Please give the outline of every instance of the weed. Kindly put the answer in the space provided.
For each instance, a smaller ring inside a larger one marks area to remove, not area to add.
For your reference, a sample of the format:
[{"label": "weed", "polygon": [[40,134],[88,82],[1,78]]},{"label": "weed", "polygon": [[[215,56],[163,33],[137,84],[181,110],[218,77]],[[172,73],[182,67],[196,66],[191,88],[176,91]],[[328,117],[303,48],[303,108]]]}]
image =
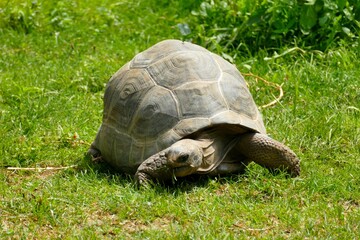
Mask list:
[{"label": "weed", "polygon": [[288,0],[264,1],[218,1],[210,0],[201,2],[200,9],[192,12],[194,16],[190,22],[190,27],[194,41],[215,51],[220,53],[224,52],[252,54],[256,52],[260,49],[278,49],[284,46],[297,46],[320,50],[324,50],[337,45],[344,39],[347,41],[358,39],[359,28],[360,8],[358,1],[313,1],[309,0],[303,1]]}]

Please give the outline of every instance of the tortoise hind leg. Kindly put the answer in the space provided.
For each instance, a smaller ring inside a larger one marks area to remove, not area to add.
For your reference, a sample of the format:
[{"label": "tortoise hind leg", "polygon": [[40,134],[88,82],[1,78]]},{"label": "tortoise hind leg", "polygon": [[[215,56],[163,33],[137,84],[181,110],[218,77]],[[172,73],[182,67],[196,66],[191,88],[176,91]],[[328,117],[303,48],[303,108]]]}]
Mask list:
[{"label": "tortoise hind leg", "polygon": [[271,170],[276,170],[278,169],[287,171],[292,177],[297,177],[300,173],[300,162],[295,153],[289,148],[283,144],[271,138],[264,134],[254,133],[247,133],[240,136],[236,148],[240,153],[248,158],[248,160],[253,161],[258,164]]}]

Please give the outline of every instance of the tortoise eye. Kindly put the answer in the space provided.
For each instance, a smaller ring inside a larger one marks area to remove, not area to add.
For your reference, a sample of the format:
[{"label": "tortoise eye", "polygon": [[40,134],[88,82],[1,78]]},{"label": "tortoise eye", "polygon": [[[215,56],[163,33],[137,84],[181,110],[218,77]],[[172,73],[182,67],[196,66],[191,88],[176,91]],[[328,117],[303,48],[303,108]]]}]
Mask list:
[{"label": "tortoise eye", "polygon": [[183,154],[181,155],[177,158],[177,162],[183,163],[187,161],[189,157],[189,155],[187,154]]}]

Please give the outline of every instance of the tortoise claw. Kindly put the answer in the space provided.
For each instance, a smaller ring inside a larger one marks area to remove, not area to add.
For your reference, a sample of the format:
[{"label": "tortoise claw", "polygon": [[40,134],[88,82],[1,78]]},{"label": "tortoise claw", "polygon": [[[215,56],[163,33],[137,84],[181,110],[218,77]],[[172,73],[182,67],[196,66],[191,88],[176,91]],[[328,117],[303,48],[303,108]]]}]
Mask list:
[{"label": "tortoise claw", "polygon": [[135,184],[137,188],[149,188],[153,183],[152,179],[150,175],[144,172],[136,172],[135,177]]}]

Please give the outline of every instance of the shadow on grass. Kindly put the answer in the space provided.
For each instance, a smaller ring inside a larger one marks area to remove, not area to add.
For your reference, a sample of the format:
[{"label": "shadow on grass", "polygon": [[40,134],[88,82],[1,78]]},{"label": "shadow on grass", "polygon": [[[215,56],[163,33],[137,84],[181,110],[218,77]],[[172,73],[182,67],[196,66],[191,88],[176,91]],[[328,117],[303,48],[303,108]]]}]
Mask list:
[{"label": "shadow on grass", "polygon": [[136,191],[144,191],[151,189],[158,194],[168,194],[175,195],[178,193],[191,192],[195,189],[204,188],[213,188],[217,186],[232,183],[247,182],[251,179],[255,179],[288,178],[288,176],[285,172],[279,171],[270,171],[253,163],[249,164],[243,173],[217,176],[199,175],[192,175],[181,178],[178,178],[172,181],[166,182],[156,181],[148,188],[138,187],[132,175],[122,173],[114,169],[107,162],[94,162],[90,156],[84,156],[79,162],[77,170],[82,171],[94,175],[97,179],[102,180],[106,179],[120,186],[128,188],[132,188]]},{"label": "shadow on grass", "polygon": [[97,179],[112,179],[116,184],[123,185],[128,185],[134,182],[131,176],[127,174],[117,171],[107,163],[103,161],[95,161],[89,156],[85,154],[83,158],[79,159],[78,164],[78,168],[77,166],[78,171],[86,171],[87,173],[95,175]]},{"label": "shadow on grass", "polygon": [[[249,177],[248,173],[246,172],[242,174],[235,174],[220,176],[196,175],[192,175],[181,178],[174,179],[173,181],[164,182],[160,181],[155,181],[148,189],[150,188],[154,190],[159,194],[171,194],[173,195],[177,193],[191,192],[196,188],[209,188],[213,186],[214,181],[218,184],[224,184],[234,182],[240,182]],[[86,172],[90,174],[94,174],[97,178],[101,180],[106,179],[111,179],[114,183],[119,185],[123,187],[131,187],[139,191],[147,190],[145,188],[138,188],[132,175],[122,173],[118,171],[113,168],[107,163],[102,161],[98,162],[93,161],[90,156],[85,156],[79,160],[78,171],[82,171]]]}]

